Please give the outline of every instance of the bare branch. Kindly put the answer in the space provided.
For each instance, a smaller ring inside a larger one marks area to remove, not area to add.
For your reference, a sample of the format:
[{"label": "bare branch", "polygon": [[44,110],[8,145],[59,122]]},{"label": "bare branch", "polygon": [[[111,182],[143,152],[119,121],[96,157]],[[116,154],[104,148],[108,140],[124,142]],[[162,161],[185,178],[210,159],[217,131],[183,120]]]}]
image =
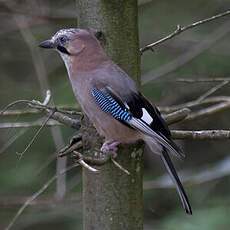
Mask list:
[{"label": "bare branch", "polygon": [[223,112],[230,108],[230,102],[229,97],[215,97],[213,98],[209,98],[202,101],[195,100],[184,104],[170,107],[161,108],[161,111],[174,111],[174,109],[179,108],[184,106],[191,107],[204,104],[205,103],[209,103],[216,102],[224,100],[226,100],[226,101],[215,104],[206,108],[203,108],[199,110],[194,112],[184,111],[185,114],[183,114],[183,109],[167,115],[165,117],[168,124],[177,123],[175,122],[184,121],[189,121],[208,116],[213,115],[217,113]]},{"label": "bare branch", "polygon": [[11,103],[6,106],[0,111],[0,115],[4,114],[8,109],[16,105],[21,104],[28,104],[32,102],[28,100],[18,100],[16,101],[15,101]]},{"label": "bare branch", "polygon": [[[76,205],[81,203],[81,197],[75,193],[74,196],[70,196],[70,194],[68,194],[68,198],[66,198],[61,202],[58,201],[54,196],[50,195],[43,196],[39,198],[39,197],[34,200],[31,202],[30,202],[29,206],[39,206],[52,207],[52,208],[56,205],[69,205],[74,204],[75,208],[76,206]],[[22,205],[30,198],[27,196],[19,195],[15,196],[9,195],[11,196],[1,196],[0,199],[0,206],[1,208],[8,207],[17,206],[17,207]],[[79,184],[75,180],[75,184],[73,185]],[[70,190],[69,187],[68,185],[68,190]],[[75,178],[77,177],[72,177]]]},{"label": "bare branch", "polygon": [[230,81],[230,78],[199,78],[195,79],[189,78],[178,78],[172,81],[174,82],[177,81],[175,82],[190,83],[206,83],[215,82]]},{"label": "bare branch", "polygon": [[[39,119],[40,120],[29,122],[10,122],[0,123],[0,129],[4,129],[17,128],[23,128],[36,127],[40,127],[44,122],[43,120]],[[62,124],[58,122],[53,120],[49,120],[46,124],[46,126],[57,126]]]},{"label": "bare branch", "polygon": [[210,106],[206,108],[204,108],[198,111],[192,113],[187,116],[184,120],[185,121],[189,121],[200,118],[205,117],[216,114],[217,113],[222,112],[230,108],[230,101],[226,101],[228,102],[222,102],[218,104],[216,104],[212,106]]},{"label": "bare branch", "polygon": [[220,89],[224,86],[228,84],[230,81],[228,80],[226,80],[218,84],[210,89],[205,93],[198,98],[197,101],[200,102],[202,101],[209,96],[215,92]]},{"label": "bare branch", "polygon": [[45,106],[48,105],[51,99],[51,92],[52,91],[48,90],[47,89],[46,94],[44,101],[42,102],[34,100],[32,100],[33,103],[38,104]]},{"label": "bare branch", "polygon": [[163,65],[142,75],[141,80],[141,84],[143,85],[153,80],[159,79],[159,78],[180,68],[190,61],[192,60],[205,51],[211,47],[230,32],[230,20],[227,20],[227,21],[219,25],[218,26],[214,31],[210,33],[200,42],[196,45],[192,46],[188,51],[174,58],[170,61]]},{"label": "bare branch", "polygon": [[94,168],[85,162],[84,157],[81,153],[74,150],[73,153],[76,158],[78,158],[77,161],[81,166],[85,168],[94,173],[98,172],[98,170]]},{"label": "bare branch", "polygon": [[[205,170],[202,165],[202,169],[194,171],[193,169],[189,170],[183,170],[178,173],[180,175],[181,181],[189,186],[193,186],[198,185],[205,183],[222,178],[226,176],[230,175],[230,158],[229,156],[219,161],[212,165],[207,165]],[[165,174],[153,180],[149,180],[144,182],[144,190],[155,189],[167,189],[172,188],[175,186],[168,174]],[[9,197],[3,197],[0,201],[0,206],[12,206],[16,205],[16,206],[24,204],[30,198],[22,196],[13,197],[11,196]],[[51,197],[47,197],[38,199],[32,201],[27,205],[46,205],[55,204],[56,200]],[[79,198],[76,199],[76,195],[73,197],[67,197],[69,198],[63,202],[70,203],[79,201]]]},{"label": "bare branch", "polygon": [[175,139],[184,139],[201,140],[217,140],[230,139],[230,130],[208,130],[192,131],[188,130],[184,131],[180,130],[171,130],[172,138]]},{"label": "bare branch", "polygon": [[[106,164],[107,162],[111,160],[113,164],[117,167],[122,171],[128,175],[130,175],[129,171],[127,170],[117,162],[114,158],[114,153],[100,154],[98,158],[98,155],[97,158],[86,156],[75,150],[83,147],[81,139],[78,135],[77,140],[79,141],[72,143],[71,143],[65,147],[65,148],[60,151],[58,156],[61,157],[68,155],[72,153],[73,153],[73,155],[79,163],[80,164],[84,167],[93,172],[97,172],[98,170],[94,168],[93,168],[87,163],[94,165],[98,165],[98,166]],[[98,150],[95,150],[95,152],[98,152]]]},{"label": "bare branch", "polygon": [[228,96],[217,96],[215,97],[210,97],[199,102],[200,101],[195,100],[184,103],[183,104],[175,105],[170,106],[158,107],[161,112],[164,113],[169,113],[185,108],[190,108],[207,104],[213,104],[223,102],[230,102],[230,97]]},{"label": "bare branch", "polygon": [[81,166],[85,168],[94,173],[97,173],[98,171],[98,170],[92,167],[88,164],[82,159],[79,159],[78,162]]},{"label": "bare branch", "polygon": [[[46,105],[50,102],[52,106],[54,103],[51,97],[51,92],[46,90],[50,88],[47,78],[47,72],[45,67],[44,62],[39,49],[37,45],[37,41],[35,37],[28,26],[28,18],[22,15],[12,14],[12,18],[17,26],[26,44],[30,51],[32,61],[40,87],[41,92],[43,95],[46,91],[46,98],[42,104],[42,105]],[[55,146],[57,150],[64,146],[64,142],[60,128],[57,126],[52,126],[50,130]],[[64,174],[57,177],[57,191],[56,195],[58,199],[63,199],[66,189],[66,179]],[[66,168],[66,159],[64,158],[62,159],[57,159],[56,165],[57,171],[60,171]],[[32,2],[28,0],[26,2],[27,6],[32,8],[37,7],[36,2]],[[12,5],[8,4],[8,8],[12,9]],[[25,26],[28,27],[25,29],[21,29]]]},{"label": "bare branch", "polygon": [[130,175],[130,172],[122,166],[116,161],[114,160],[116,159],[111,158],[111,160],[116,167],[117,167],[122,171],[128,175]]},{"label": "bare branch", "polygon": [[[6,106],[1,112],[2,113],[6,112],[7,109],[17,104],[24,103],[30,106],[31,108],[36,109],[49,115],[49,114],[53,114],[51,116],[51,118],[61,123],[78,130],[80,128],[81,124],[79,120],[75,118],[74,119],[62,113],[66,113],[65,111],[63,112],[60,109],[60,111],[55,107],[51,107],[47,105],[44,105],[40,102],[33,100],[34,101],[24,100],[19,100],[14,102],[13,102]],[[23,123],[25,124],[16,124],[14,125],[18,127],[21,125],[21,127],[25,127],[22,125],[26,125],[24,126],[27,127],[27,124]],[[70,114],[69,110],[67,113],[68,114]],[[18,114],[22,113],[18,111]],[[12,127],[14,126],[12,123]],[[51,125],[55,125],[57,124],[53,124]],[[8,125],[10,124],[5,124]]]},{"label": "bare branch", "polygon": [[100,155],[100,157],[99,158],[95,158],[86,156],[75,150],[83,147],[82,142],[79,137],[78,135],[78,140],[75,144],[75,141],[73,144],[71,143],[65,147],[60,151],[58,156],[61,157],[68,155],[72,153],[79,163],[80,164],[84,167],[93,172],[97,172],[98,170],[93,168],[89,165],[85,162],[87,162],[94,165],[102,165],[106,163],[110,160],[112,161],[112,163],[122,171],[128,175],[130,175],[129,171],[127,170],[117,162],[114,158],[114,153],[108,153],[105,155]]},{"label": "bare branch", "polygon": [[191,110],[187,108],[184,108],[182,109],[166,115],[165,114],[164,118],[166,122],[168,125],[179,122],[185,119],[186,119],[186,118],[189,114],[191,111]]},{"label": "bare branch", "polygon": [[[177,111],[186,108],[190,108],[207,104],[212,104],[222,102],[230,102],[230,97],[226,96],[216,96],[214,97],[210,97],[200,102],[196,100],[191,101],[181,104],[161,107],[161,106],[158,107],[161,112],[164,113],[169,113]],[[59,107],[56,107],[57,112],[56,113],[52,118],[66,125],[74,128],[79,129],[79,124],[78,120],[74,119],[72,119],[68,116],[64,116],[63,114],[74,115],[82,116],[82,113],[78,112],[75,107],[57,106]],[[37,107],[36,104],[31,104],[31,101],[26,101],[26,103],[29,103],[31,108],[36,108],[38,109],[18,110],[14,110],[4,111],[4,113],[0,114],[0,115],[5,116],[23,115],[26,114],[26,115],[33,114],[38,114],[43,112],[47,109],[49,111],[45,111],[48,112],[54,109],[53,107]],[[23,123],[11,123],[13,124],[17,127],[28,127],[29,125]],[[11,127],[9,123],[4,123],[3,128]],[[49,123],[46,125],[58,125],[58,123],[47,122]],[[62,115],[56,117],[57,113],[61,113]],[[33,126],[38,126],[34,123],[30,124]],[[13,125],[11,126],[14,127]]]},{"label": "bare branch", "polygon": [[5,111],[2,113],[0,113],[0,116],[16,116],[27,115],[40,114],[41,112],[40,110],[34,109],[22,109],[24,110],[18,109],[19,110],[14,109],[16,110],[9,110]]},{"label": "bare branch", "polygon": [[[59,112],[55,112],[52,116],[51,118],[55,120],[56,120],[61,123],[77,130],[79,130],[81,125],[81,124],[80,120],[76,119],[77,118],[72,118],[63,114],[64,113]],[[45,111],[46,113],[51,109],[47,109],[47,111]]]},{"label": "bare branch", "polygon": [[[73,152],[73,156],[76,157],[76,160],[79,160],[79,158],[83,159],[85,163],[86,162],[88,164],[99,166],[103,165],[109,161],[112,157],[112,153],[109,153],[105,155],[101,155],[96,157],[83,155],[81,153],[74,151]],[[95,150],[95,153],[99,151],[97,150]]]},{"label": "bare branch", "polygon": [[[5,110],[4,108],[4,112],[0,112],[0,116],[16,116],[21,115],[19,116],[25,115],[41,114],[41,110],[35,109],[26,109],[20,110],[22,109],[16,110],[18,109],[12,110],[7,110],[10,108],[6,108]],[[63,106],[61,105],[56,107],[58,111],[64,114],[73,115],[82,116],[82,112],[80,112],[80,108],[73,106]],[[31,107],[33,107],[32,105]]]},{"label": "bare branch", "polygon": [[[186,121],[195,119],[210,115],[219,112],[224,111],[230,107],[230,102],[229,97],[214,97],[212,98],[206,98],[203,102],[199,103],[195,102],[189,102],[191,106],[197,105],[203,103],[210,103],[218,101],[225,101],[223,102],[209,107],[189,114],[189,110],[186,108],[171,114],[168,114],[166,117],[168,124],[175,123],[181,121]],[[218,130],[188,131],[178,131],[172,130],[172,137],[176,139],[212,139],[210,140],[217,139],[225,139],[229,138],[228,135],[229,131],[225,131],[221,130],[218,133]],[[73,119],[59,112],[54,112],[51,117],[56,120],[72,128],[79,129],[81,124],[79,120]],[[97,165],[101,165],[108,160],[107,158],[103,159],[84,158],[85,161]],[[51,108],[47,106],[42,106],[42,110],[46,110],[46,112],[53,111],[54,108]],[[166,111],[173,111],[176,107],[169,107]],[[36,109],[37,108],[37,104],[32,104]]]},{"label": "bare branch", "polygon": [[62,157],[66,156],[70,154],[75,150],[77,150],[83,147],[82,141],[77,141],[76,143],[72,144],[71,143],[59,151],[58,157]]},{"label": "bare branch", "polygon": [[208,18],[195,22],[186,26],[182,27],[179,25],[177,25],[177,29],[173,32],[161,39],[144,47],[140,49],[141,54],[148,50],[153,50],[153,47],[158,46],[158,45],[163,43],[168,40],[171,39],[176,36],[180,34],[185,31],[198,26],[206,23],[220,18],[226,16],[230,14],[230,10],[228,10],[224,12]]}]

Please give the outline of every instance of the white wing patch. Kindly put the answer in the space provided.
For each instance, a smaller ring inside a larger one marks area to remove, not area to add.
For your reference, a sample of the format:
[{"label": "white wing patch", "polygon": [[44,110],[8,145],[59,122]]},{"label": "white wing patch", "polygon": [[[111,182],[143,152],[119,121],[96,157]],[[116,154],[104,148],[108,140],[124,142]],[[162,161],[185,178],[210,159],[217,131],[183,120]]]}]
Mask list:
[{"label": "white wing patch", "polygon": [[143,115],[142,115],[141,119],[149,125],[152,123],[153,119],[146,110],[145,108],[142,108]]},{"label": "white wing patch", "polygon": [[139,119],[133,117],[129,122],[128,124],[132,126],[134,128],[151,137],[155,139],[154,140],[162,145],[167,148],[170,152],[174,154],[175,156],[180,157],[180,155],[175,148],[168,143],[166,139],[165,139],[161,136],[158,134],[142,121]]},{"label": "white wing patch", "polygon": [[130,109],[130,108],[126,102],[124,102],[125,107],[128,109]]}]

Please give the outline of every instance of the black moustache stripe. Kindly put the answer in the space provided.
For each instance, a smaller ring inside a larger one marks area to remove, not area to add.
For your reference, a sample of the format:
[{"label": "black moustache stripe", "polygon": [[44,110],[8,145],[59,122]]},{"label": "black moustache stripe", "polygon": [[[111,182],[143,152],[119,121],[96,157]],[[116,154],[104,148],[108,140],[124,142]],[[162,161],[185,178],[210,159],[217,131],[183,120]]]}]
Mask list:
[{"label": "black moustache stripe", "polygon": [[70,55],[70,54],[65,47],[61,46],[57,46],[57,48],[59,51],[68,55]]}]

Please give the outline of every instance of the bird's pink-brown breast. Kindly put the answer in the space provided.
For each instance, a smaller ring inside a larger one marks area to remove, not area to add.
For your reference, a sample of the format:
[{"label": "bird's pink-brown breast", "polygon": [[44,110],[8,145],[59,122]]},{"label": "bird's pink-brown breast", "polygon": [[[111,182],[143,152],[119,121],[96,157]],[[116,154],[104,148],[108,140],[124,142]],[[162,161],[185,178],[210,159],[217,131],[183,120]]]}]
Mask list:
[{"label": "bird's pink-brown breast", "polygon": [[[79,72],[79,76],[72,77],[70,78],[74,93],[83,111],[96,128],[98,132],[101,136],[105,137],[106,140],[114,140],[118,141],[122,143],[131,143],[141,139],[141,134],[137,131],[126,126],[115,119],[111,119],[111,115],[103,111],[97,104],[91,93],[92,87],[93,78],[94,72],[90,75],[86,74],[83,72]],[[98,86],[101,84],[97,85]]]}]

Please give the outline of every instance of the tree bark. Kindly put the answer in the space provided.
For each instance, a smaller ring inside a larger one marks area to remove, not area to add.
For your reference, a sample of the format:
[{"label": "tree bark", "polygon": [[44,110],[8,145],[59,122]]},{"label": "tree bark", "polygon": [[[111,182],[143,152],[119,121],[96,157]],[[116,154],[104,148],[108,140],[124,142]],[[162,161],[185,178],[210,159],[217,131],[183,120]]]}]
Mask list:
[{"label": "tree bark", "polygon": [[[142,182],[143,162],[142,145],[138,144],[120,146],[116,161],[130,172],[130,176],[126,174],[117,167],[111,162],[97,168],[100,170],[97,174],[91,172],[83,168],[83,230],[139,230],[143,229],[143,197]],[[135,0],[78,0],[77,4],[79,27],[84,28],[90,28],[102,31],[105,36],[106,41],[105,48],[108,54],[113,60],[116,63],[138,82],[140,74],[140,58],[139,51],[137,1]]]}]

